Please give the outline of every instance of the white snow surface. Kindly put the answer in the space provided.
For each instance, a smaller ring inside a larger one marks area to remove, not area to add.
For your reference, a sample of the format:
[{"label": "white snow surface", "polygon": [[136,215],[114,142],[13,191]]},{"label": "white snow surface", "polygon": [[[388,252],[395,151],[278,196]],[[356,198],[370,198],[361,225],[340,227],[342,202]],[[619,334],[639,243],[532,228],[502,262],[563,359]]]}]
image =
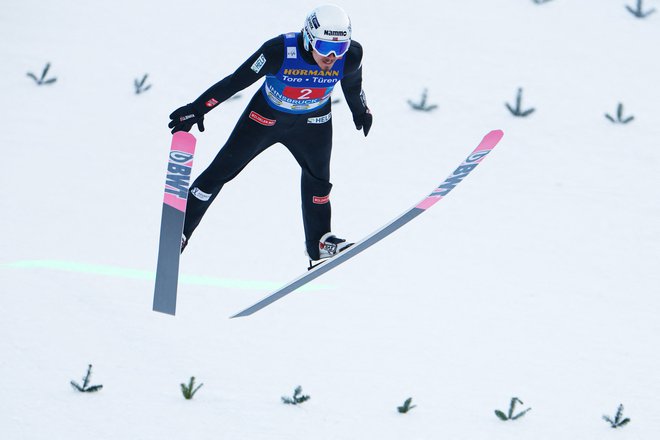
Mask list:
[{"label": "white snow surface", "polygon": [[[181,282],[176,318],[151,311],[165,170],[171,135],[166,127],[169,113],[230,73],[268,38],[299,29],[313,2],[138,1],[26,0],[5,3],[0,14],[0,140],[3,158],[0,228],[5,232],[0,249],[0,439],[506,439],[651,439],[660,436],[660,304],[658,267],[660,250],[660,58],[660,12],[640,21],[626,11],[623,0],[555,0],[539,5],[529,0],[342,1],[352,18],[354,38],[364,46],[364,86],[375,122],[367,139],[355,129],[345,102],[333,106],[333,230],[357,241],[416,203],[452,172],[490,129],[502,129],[506,135],[493,152],[447,198],[379,244],[315,281],[308,290],[296,292],[248,318],[227,318],[305,271],[298,166],[282,145],[272,146],[223,189],[182,256],[181,277],[207,277],[200,282]],[[195,177],[217,153],[258,84],[206,115],[206,132],[198,134]],[[533,409],[518,421],[501,422],[493,410],[506,410],[513,396]],[[529,118],[515,118],[504,108],[523,87],[523,106],[537,108]],[[96,394],[77,393],[68,382],[79,381],[92,363],[92,383],[105,386]],[[614,414],[620,403],[631,423],[614,431],[601,417]],[[436,111],[422,114],[409,108],[426,87]],[[47,61],[56,83],[38,88],[26,72],[40,73]],[[203,386],[191,401],[183,399],[179,385],[194,375]],[[311,399],[298,407],[280,402],[299,384]],[[614,114],[620,101],[631,124],[611,124],[603,115]],[[132,82],[147,73],[151,90],[135,96]],[[417,407],[404,416],[395,410],[409,396]],[[659,0],[646,0],[643,7],[660,9]]]}]

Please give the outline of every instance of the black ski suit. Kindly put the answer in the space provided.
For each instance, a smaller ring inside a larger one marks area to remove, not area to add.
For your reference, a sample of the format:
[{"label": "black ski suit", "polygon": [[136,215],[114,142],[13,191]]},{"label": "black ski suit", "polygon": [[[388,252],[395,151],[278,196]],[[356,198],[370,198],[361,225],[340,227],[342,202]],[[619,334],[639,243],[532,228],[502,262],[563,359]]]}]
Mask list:
[{"label": "black ski suit", "polygon": [[[247,164],[259,154],[275,143],[282,143],[292,154],[302,169],[301,186],[303,219],[307,251],[310,259],[319,259],[318,242],[322,235],[331,231],[330,180],[330,162],[332,143],[331,99],[311,111],[296,109],[298,113],[281,110],[270,101],[263,85],[252,98],[225,144],[211,163],[192,184],[189,194],[185,218],[184,235],[189,239],[205,213],[224,185],[238,175]],[[300,58],[310,65],[310,70],[295,71],[310,75],[304,81],[322,82],[326,80],[309,52],[304,49],[301,34],[276,37],[266,42],[232,74],[217,83],[190,104],[198,114],[204,114],[239,91],[249,86],[265,75],[276,75],[287,60],[287,46],[296,45]],[[354,117],[356,127],[361,128],[358,121],[368,112],[362,88],[361,62],[362,46],[353,40],[350,48],[343,58],[343,76],[340,81],[347,103]],[[308,89],[296,89],[308,93]]]}]

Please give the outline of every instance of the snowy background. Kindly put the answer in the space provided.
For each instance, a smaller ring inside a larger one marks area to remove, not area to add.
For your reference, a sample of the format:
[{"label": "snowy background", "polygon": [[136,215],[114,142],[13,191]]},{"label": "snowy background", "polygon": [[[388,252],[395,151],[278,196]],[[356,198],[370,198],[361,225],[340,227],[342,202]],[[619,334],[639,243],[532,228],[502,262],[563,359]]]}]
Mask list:
[{"label": "snowy background", "polygon": [[[364,86],[375,120],[368,139],[356,131],[345,103],[334,106],[333,230],[357,241],[416,203],[452,172],[490,129],[504,129],[502,143],[450,196],[386,240],[299,291],[248,318],[227,319],[305,270],[298,165],[280,144],[266,151],[223,191],[194,235],[182,261],[177,317],[151,312],[163,186],[170,140],[167,115],[237,68],[266,38],[298,29],[315,2],[286,0],[276,2],[24,0],[5,4],[0,13],[0,141],[3,153],[0,264],[0,438],[5,439],[462,439],[651,439],[660,436],[660,305],[658,265],[660,253],[660,86],[660,11],[640,21],[624,8],[635,0],[555,0],[538,5],[530,0],[343,1],[353,21],[354,38],[364,45]],[[198,139],[194,175],[207,166],[232,129],[257,84],[211,112]],[[492,411],[506,409],[514,396],[533,409],[519,421],[501,422]],[[105,386],[96,394],[78,394],[68,382],[79,381],[93,363],[92,383]],[[503,104],[514,104],[517,88],[524,88],[523,107],[537,110],[527,118],[514,118]],[[620,403],[632,423],[615,431],[600,417],[614,414]],[[204,385],[191,401],[183,399],[178,385],[193,376]],[[295,408],[280,401],[300,384],[311,400]],[[413,112],[406,100],[418,101],[425,87],[435,112]],[[39,87],[25,73],[40,74],[47,61],[56,83]],[[611,124],[604,115],[615,113],[620,102],[630,124]],[[152,89],[136,96],[132,83],[146,74]],[[403,415],[395,409],[409,396],[418,407]],[[644,0],[644,9],[660,8],[659,0]]]}]

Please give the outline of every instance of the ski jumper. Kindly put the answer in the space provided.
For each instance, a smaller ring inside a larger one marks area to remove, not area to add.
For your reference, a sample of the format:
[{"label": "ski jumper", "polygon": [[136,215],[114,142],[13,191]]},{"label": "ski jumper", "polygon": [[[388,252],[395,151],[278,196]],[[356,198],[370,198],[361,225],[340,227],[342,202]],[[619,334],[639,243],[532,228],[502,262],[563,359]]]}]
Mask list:
[{"label": "ski jumper", "polygon": [[330,70],[323,71],[304,48],[301,33],[290,33],[269,40],[233,73],[209,89],[193,103],[205,113],[265,75],[264,83],[251,99],[225,144],[211,163],[192,184],[187,204],[184,228],[184,235],[189,238],[200,222],[203,216],[224,185],[238,175],[253,158],[275,143],[281,143],[289,150],[302,169],[301,186],[302,210],[306,247],[310,259],[319,259],[318,242],[322,235],[331,231],[331,207],[329,197],[332,186],[330,182],[330,161],[332,145],[331,94],[336,84],[341,83],[349,107],[354,114],[360,114],[367,110],[361,86],[361,67],[362,49],[358,42],[353,41],[349,50],[343,57],[338,59]]}]

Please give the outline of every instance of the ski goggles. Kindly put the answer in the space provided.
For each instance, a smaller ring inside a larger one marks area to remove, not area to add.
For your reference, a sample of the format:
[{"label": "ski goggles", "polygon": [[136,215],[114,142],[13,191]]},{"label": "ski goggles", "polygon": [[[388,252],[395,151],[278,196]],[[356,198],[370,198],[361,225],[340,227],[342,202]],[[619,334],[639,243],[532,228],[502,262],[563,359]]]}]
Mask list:
[{"label": "ski goggles", "polygon": [[350,46],[350,40],[346,41],[329,41],[317,39],[314,42],[313,47],[316,52],[322,56],[329,56],[332,52],[337,57],[343,56],[348,50]]}]

